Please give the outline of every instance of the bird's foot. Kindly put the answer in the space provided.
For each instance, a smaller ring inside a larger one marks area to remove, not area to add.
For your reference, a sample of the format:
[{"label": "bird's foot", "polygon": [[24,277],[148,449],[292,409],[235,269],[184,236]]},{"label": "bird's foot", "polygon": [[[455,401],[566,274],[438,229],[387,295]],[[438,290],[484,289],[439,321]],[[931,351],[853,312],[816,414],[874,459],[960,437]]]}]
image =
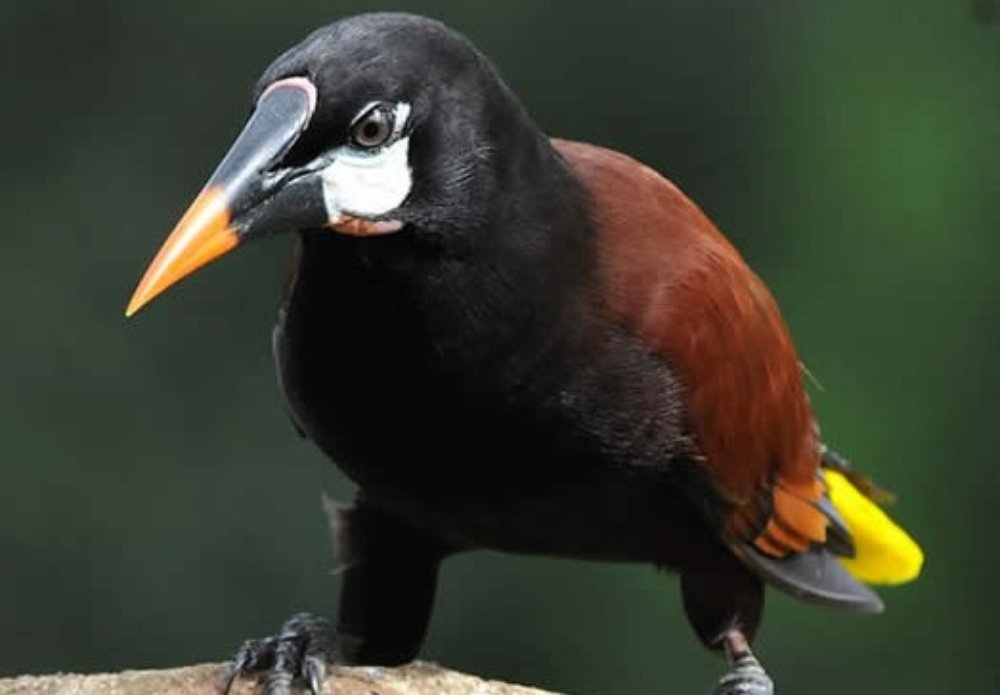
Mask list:
[{"label": "bird's foot", "polygon": [[748,639],[740,629],[734,627],[726,631],[722,638],[722,645],[730,665],[730,670],[719,682],[711,695],[774,695],[774,684],[750,649]]},{"label": "bird's foot", "polygon": [[302,682],[312,695],[321,695],[328,665],[334,662],[336,649],[336,632],[331,622],[323,617],[301,612],[286,621],[277,635],[259,639],[248,640],[239,649],[227,668],[222,685],[222,694],[227,695],[237,677],[263,674],[263,695],[290,695],[293,683]]},{"label": "bird's foot", "polygon": [[713,695],[774,695],[774,684],[752,652],[747,652],[734,660],[730,672],[723,676],[713,691]]}]

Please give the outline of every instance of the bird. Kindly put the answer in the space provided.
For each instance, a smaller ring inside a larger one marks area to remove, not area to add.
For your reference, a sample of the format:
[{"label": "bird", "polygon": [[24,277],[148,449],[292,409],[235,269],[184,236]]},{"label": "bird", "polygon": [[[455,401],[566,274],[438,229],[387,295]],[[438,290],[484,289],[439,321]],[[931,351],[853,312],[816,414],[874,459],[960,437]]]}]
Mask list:
[{"label": "bird", "polygon": [[318,29],[274,60],[258,81],[245,127],[146,270],[127,307],[129,317],[179,280],[244,243],[284,233],[298,238],[272,344],[279,381],[293,424],[357,485],[353,502],[329,508],[344,570],[338,616],[297,613],[272,636],[245,641],[225,671],[225,691],[241,676],[259,675],[268,694],[283,695],[300,683],[318,694],[332,664],[397,665],[416,659],[427,631],[440,566],[446,558],[475,549],[650,565],[678,575],[684,612],[699,642],[728,661],[726,673],[712,686],[717,694],[772,693],[775,685],[753,650],[767,586],[812,603],[859,613],[882,612],[883,602],[870,584],[902,584],[920,574],[923,550],[882,508],[885,492],[825,443],[813,413],[792,336],[770,291],[703,211],[672,182],[630,156],[595,145],[548,137],[474,43],[437,20],[405,13],[374,13],[348,17]]}]

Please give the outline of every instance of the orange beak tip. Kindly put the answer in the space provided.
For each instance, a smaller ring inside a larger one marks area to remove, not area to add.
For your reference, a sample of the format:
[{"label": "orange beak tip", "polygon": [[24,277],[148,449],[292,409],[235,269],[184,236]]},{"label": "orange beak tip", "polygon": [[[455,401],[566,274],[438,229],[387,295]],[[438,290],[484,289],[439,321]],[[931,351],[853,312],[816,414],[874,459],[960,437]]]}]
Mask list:
[{"label": "orange beak tip", "polygon": [[150,301],[165,290],[193,272],[236,247],[240,239],[231,225],[231,214],[223,191],[217,187],[208,187],[198,196],[157,253],[134,292],[125,310],[125,317],[131,317]]},{"label": "orange beak tip", "polygon": [[136,301],[134,297],[126,307],[124,312],[125,318],[130,318],[142,308],[143,303]]}]

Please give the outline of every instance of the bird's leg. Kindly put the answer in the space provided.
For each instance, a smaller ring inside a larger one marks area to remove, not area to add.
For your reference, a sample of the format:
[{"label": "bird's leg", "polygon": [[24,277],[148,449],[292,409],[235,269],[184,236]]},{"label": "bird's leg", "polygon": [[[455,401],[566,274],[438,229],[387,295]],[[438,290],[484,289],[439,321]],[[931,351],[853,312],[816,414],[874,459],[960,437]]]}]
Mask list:
[{"label": "bird's leg", "polygon": [[714,548],[705,547],[698,566],[686,569],[681,576],[681,589],[684,608],[689,621],[702,643],[710,650],[723,653],[728,660],[731,670],[717,684],[712,695],[770,695],[774,692],[772,683],[749,648],[761,620],[764,601],[764,586],[762,580],[747,569],[728,549],[720,545]]},{"label": "bird's leg", "polygon": [[431,541],[396,517],[359,498],[355,505],[330,510],[341,561],[345,567],[339,615],[335,625],[325,618],[305,613],[295,615],[284,624],[277,635],[244,642],[224,675],[223,692],[227,693],[237,676],[263,674],[264,695],[289,695],[294,682],[302,682],[315,695],[321,692],[327,666],[335,664],[396,665],[411,661],[418,652],[426,632],[433,602],[438,566],[447,552],[442,546]]},{"label": "bird's leg", "polygon": [[773,695],[774,691],[773,683],[751,650],[748,640],[741,630],[732,627],[724,633],[721,639],[722,645],[731,670],[721,679],[713,692],[713,695]]}]

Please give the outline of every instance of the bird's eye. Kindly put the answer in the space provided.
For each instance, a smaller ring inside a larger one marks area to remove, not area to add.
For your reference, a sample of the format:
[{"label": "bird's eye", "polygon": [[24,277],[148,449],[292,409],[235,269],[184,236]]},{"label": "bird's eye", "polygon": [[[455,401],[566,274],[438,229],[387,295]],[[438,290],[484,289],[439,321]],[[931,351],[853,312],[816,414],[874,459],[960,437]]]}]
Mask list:
[{"label": "bird's eye", "polygon": [[352,144],[363,149],[370,149],[378,147],[386,143],[393,134],[395,129],[394,116],[394,110],[387,104],[378,104],[369,108],[357,118],[351,126],[350,132]]}]

